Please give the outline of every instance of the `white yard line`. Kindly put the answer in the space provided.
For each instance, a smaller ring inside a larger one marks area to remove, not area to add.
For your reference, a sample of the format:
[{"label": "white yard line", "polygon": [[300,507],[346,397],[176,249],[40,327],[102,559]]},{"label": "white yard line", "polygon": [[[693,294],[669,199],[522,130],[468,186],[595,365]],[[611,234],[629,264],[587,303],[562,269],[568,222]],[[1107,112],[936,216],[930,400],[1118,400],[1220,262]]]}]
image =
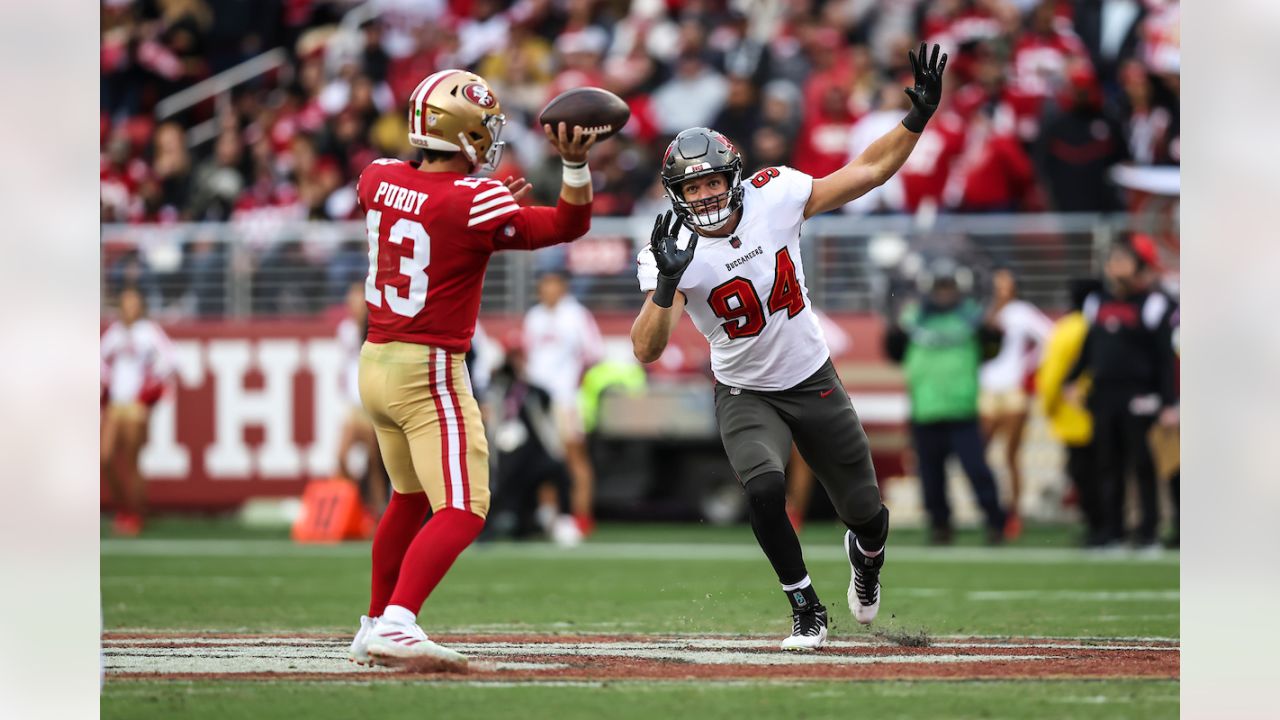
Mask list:
[{"label": "white yard line", "polygon": [[[724,649],[699,650],[640,643],[610,644],[577,644],[539,643],[506,647],[489,644],[453,644],[454,648],[481,663],[476,669],[507,670],[537,670],[569,667],[563,663],[495,660],[507,656],[548,658],[601,657],[652,660],[701,665],[737,665],[770,666],[801,665],[940,664],[983,662],[1021,662],[1056,659],[1056,654],[1012,655],[1000,653],[938,654],[839,655],[824,653],[749,652]],[[306,672],[339,673],[365,670],[347,663],[345,648],[328,645],[301,647],[280,645],[272,647],[162,648],[108,648],[104,665],[109,672],[218,673],[242,672]]]},{"label": "white yard line", "polygon": [[1099,602],[1116,601],[1134,601],[1141,602],[1164,601],[1179,602],[1181,592],[1177,590],[1090,591],[1062,590],[995,590],[967,591],[943,588],[907,588],[886,589],[885,592],[908,597],[948,597],[976,601],[1060,600],[1069,600]]},{"label": "white yard line", "polygon": [[[469,651],[481,654],[577,654],[626,653],[632,650],[776,650],[779,643],[777,638],[677,637],[655,634],[643,639],[632,640],[575,642],[521,642],[517,640],[470,643],[449,643],[461,651]],[[227,648],[229,652],[258,653],[272,649],[282,656],[304,657],[317,649],[345,651],[347,640],[290,636],[240,638],[192,636],[159,636],[153,639],[135,638],[108,639],[105,646],[122,652],[215,653]],[[1069,641],[1055,642],[979,641],[967,640],[937,640],[930,647],[969,650],[1000,649],[1177,651],[1177,647],[1142,645],[1129,643],[1073,642]],[[837,649],[859,649],[891,647],[886,642],[872,638],[829,640],[826,647]],[[154,647],[165,643],[171,647]]]},{"label": "white yard line", "polygon": [[[680,665],[777,667],[786,666],[839,666],[998,663],[1022,664],[1080,657],[1071,651],[1121,652],[1140,651],[1159,653],[1178,652],[1178,648],[1078,642],[1035,643],[1014,641],[995,643],[955,640],[936,644],[934,652],[914,652],[863,639],[830,641],[829,649],[877,649],[883,653],[787,653],[777,649],[777,639],[655,636],[651,639],[573,642],[463,642],[450,644],[473,659],[472,672],[529,672],[581,667],[583,658],[643,659]],[[346,639],[293,637],[204,637],[191,633],[148,640],[135,638],[109,639],[104,644],[104,666],[108,675],[229,674],[314,674],[332,677],[372,673],[384,675],[394,671],[358,667],[346,661]],[[1008,650],[1034,650],[1032,654],[1012,654]],[[954,652],[936,652],[939,647]]]},{"label": "white yard line", "polygon": [[[760,561],[761,555],[757,546],[741,543],[624,543],[590,542],[576,548],[565,549],[542,543],[489,545],[471,548],[469,553],[502,559],[564,559],[637,560]],[[111,557],[136,556],[176,557],[189,556],[242,557],[363,557],[369,555],[369,545],[362,543],[347,543],[332,545],[302,545],[286,540],[142,539],[105,539],[100,541],[101,555]],[[1100,554],[1072,548],[972,547],[931,548],[915,546],[897,548],[890,545],[890,561],[896,563],[1062,564],[1134,564],[1178,565],[1178,553],[1126,553]],[[844,553],[837,539],[827,544],[809,543],[805,550],[806,557],[822,561],[843,560]]]}]

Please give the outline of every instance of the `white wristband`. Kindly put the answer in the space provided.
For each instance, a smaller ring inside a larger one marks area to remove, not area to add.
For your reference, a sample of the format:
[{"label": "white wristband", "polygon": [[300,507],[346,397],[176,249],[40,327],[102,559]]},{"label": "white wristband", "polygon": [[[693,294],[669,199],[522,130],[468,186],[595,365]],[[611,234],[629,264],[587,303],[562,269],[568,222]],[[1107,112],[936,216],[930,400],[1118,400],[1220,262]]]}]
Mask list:
[{"label": "white wristband", "polygon": [[564,185],[575,188],[589,186],[592,180],[589,166],[585,162],[579,167],[571,167],[567,164],[563,164],[562,181]]}]

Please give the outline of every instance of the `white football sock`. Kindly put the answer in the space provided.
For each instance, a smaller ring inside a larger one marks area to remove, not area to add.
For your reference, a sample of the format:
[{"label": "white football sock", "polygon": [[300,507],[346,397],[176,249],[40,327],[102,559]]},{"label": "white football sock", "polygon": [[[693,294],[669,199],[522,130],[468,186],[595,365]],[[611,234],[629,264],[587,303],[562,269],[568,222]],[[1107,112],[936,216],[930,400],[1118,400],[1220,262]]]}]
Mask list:
[{"label": "white football sock", "polygon": [[394,605],[388,605],[380,617],[380,620],[389,624],[404,625],[413,625],[416,621],[416,615],[405,607]]},{"label": "white football sock", "polygon": [[803,579],[796,583],[790,584],[783,584],[782,588],[785,592],[789,592],[806,588],[811,585],[810,575],[806,575]]},{"label": "white football sock", "polygon": [[867,557],[872,558],[879,556],[883,551],[883,547],[879,550],[873,552],[865,550],[858,540],[855,537],[855,543],[858,549],[861,553]]}]

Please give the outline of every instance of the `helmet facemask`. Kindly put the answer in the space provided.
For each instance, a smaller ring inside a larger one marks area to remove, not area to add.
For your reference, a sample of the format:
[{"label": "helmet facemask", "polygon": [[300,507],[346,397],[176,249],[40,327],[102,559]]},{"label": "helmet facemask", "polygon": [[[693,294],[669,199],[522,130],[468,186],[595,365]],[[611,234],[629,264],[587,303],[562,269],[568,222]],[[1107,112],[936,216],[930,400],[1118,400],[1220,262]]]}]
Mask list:
[{"label": "helmet facemask", "polygon": [[[740,169],[717,168],[713,170],[694,174],[677,182],[669,182],[664,178],[667,193],[672,202],[676,213],[689,228],[710,231],[717,230],[725,225],[742,205],[743,192]],[[700,198],[691,201],[684,198],[681,190],[686,181],[717,174],[724,174],[729,188],[724,192],[713,196]]]},{"label": "helmet facemask", "polygon": [[463,133],[458,133],[459,145],[477,170],[488,172],[495,170],[500,163],[506,143],[499,140],[503,128],[505,124],[505,116],[501,114],[485,114],[481,122],[489,134],[491,139],[489,147],[485,152],[483,158],[479,157],[474,139],[466,137]]}]

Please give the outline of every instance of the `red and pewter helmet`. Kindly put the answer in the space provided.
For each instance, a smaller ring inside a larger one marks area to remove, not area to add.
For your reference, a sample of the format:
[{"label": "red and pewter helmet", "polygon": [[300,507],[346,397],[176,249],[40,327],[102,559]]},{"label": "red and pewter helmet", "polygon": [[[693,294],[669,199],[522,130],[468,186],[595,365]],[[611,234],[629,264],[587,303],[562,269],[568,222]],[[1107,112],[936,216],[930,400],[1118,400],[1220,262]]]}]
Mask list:
[{"label": "red and pewter helmet", "polygon": [[[661,171],[662,182],[677,215],[691,229],[714,230],[723,226],[743,204],[741,174],[743,165],[741,156],[731,142],[719,132],[701,126],[681,131],[671,142],[664,156]],[[729,190],[719,195],[690,202],[685,200],[679,189],[684,181],[721,173],[728,175]]]},{"label": "red and pewter helmet", "polygon": [[464,70],[450,69],[440,71],[425,78],[411,94],[408,112],[410,145],[424,149],[443,152],[464,152],[474,166],[485,170],[493,170],[500,161],[504,144],[498,140],[505,121],[497,97],[482,77]]}]

